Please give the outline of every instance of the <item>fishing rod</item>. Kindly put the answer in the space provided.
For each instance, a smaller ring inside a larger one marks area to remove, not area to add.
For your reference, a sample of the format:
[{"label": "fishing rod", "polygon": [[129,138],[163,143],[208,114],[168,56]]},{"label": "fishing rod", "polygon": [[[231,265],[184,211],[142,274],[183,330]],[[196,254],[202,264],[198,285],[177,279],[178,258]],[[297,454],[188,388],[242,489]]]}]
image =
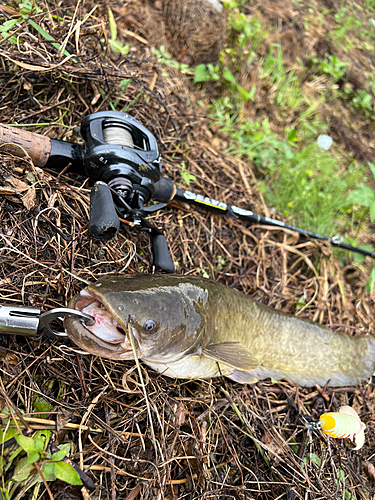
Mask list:
[{"label": "fishing rod", "polygon": [[[38,167],[61,169],[70,165],[71,169],[80,172],[84,171],[94,183],[90,196],[89,234],[97,240],[109,240],[116,236],[120,226],[120,219],[134,227],[149,234],[152,244],[153,262],[155,269],[171,273],[175,270],[165,236],[156,226],[146,219],[146,216],[165,208],[171,200],[180,201],[233,218],[252,223],[259,223],[294,231],[306,237],[325,241],[334,246],[375,258],[375,253],[346,244],[341,237],[330,238],[307,230],[290,225],[276,219],[262,216],[250,211],[194,193],[177,188],[170,179],[162,175],[161,159],[157,141],[148,129],[128,114],[114,111],[105,111],[89,115],[84,118],[81,125],[81,134],[85,142],[83,146],[53,139],[23,130],[0,125],[0,150],[24,157],[25,150]],[[162,203],[145,206],[152,198]]]},{"label": "fishing rod", "polygon": [[316,239],[328,242],[333,246],[358,253],[375,258],[375,252],[370,251],[352,246],[343,242],[343,236],[337,236],[330,238],[308,230],[297,227],[269,217],[262,216],[251,211],[231,205],[197,194],[177,188],[173,199],[191,204],[232,218],[241,220],[252,223],[257,223],[291,230],[309,238]]}]

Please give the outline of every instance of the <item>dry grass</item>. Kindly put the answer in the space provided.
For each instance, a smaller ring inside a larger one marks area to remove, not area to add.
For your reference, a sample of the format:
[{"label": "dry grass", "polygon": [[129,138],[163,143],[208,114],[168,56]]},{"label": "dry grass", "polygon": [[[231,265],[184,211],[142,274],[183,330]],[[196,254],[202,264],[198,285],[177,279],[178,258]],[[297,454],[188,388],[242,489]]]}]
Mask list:
[{"label": "dry grass", "polygon": [[[325,388],[302,389],[286,382],[263,381],[253,386],[243,386],[224,380],[187,382],[168,379],[143,368],[146,398],[132,362],[116,362],[73,353],[54,340],[1,336],[1,404],[24,411],[31,428],[54,428],[55,444],[70,441],[73,447],[71,459],[84,470],[96,485],[93,498],[191,499],[232,498],[313,499],[345,497],[342,475],[346,476],[345,489],[361,499],[373,498],[373,478],[365,476],[365,466],[374,454],[374,386],[335,389]],[[0,105],[3,123],[50,123],[31,130],[55,138],[73,141],[83,115],[109,108],[109,103],[120,97],[120,105],[130,104],[129,112],[157,136],[163,150],[165,172],[179,184],[182,160],[197,179],[191,189],[220,200],[266,213],[250,167],[221,152],[220,141],[207,130],[207,121],[184,94],[190,89],[176,77],[162,77],[148,45],[137,39],[143,11],[135,0],[122,6],[128,32],[124,39],[134,50],[128,58],[120,58],[102,49],[100,39],[105,37],[106,10],[98,8],[80,28],[78,42],[80,53],[79,64],[65,61],[42,39],[28,38],[28,50],[21,54],[16,45],[1,44]],[[108,273],[151,272],[149,239],[122,226],[119,236],[109,244],[98,243],[88,238],[89,184],[83,174],[40,171],[29,161],[3,155],[1,161],[0,240],[0,289],[2,302],[40,306],[45,310],[64,304],[83,286],[79,279],[94,280]],[[255,226],[249,227],[205,213],[192,212],[175,205],[152,219],[165,232],[179,273],[200,273],[199,268],[218,281],[240,289],[261,302],[294,314],[299,298],[307,305],[298,314],[353,334],[374,331],[373,297],[364,294],[365,273],[355,266],[342,269],[328,248],[307,241],[290,232]],[[310,437],[302,419],[316,420],[323,411],[336,409],[343,404],[355,406],[367,426],[365,447],[357,453],[315,431]],[[80,489],[58,482],[49,485],[55,499],[79,498]],[[34,401],[38,395],[53,406],[44,423],[35,420]],[[74,34],[68,35],[70,18],[51,32],[74,50]],[[128,76],[132,81],[125,94],[119,92],[119,82]],[[321,466],[302,462],[312,453],[321,458]],[[87,6],[70,25],[74,28],[89,10]],[[62,14],[58,8],[45,15]]]}]

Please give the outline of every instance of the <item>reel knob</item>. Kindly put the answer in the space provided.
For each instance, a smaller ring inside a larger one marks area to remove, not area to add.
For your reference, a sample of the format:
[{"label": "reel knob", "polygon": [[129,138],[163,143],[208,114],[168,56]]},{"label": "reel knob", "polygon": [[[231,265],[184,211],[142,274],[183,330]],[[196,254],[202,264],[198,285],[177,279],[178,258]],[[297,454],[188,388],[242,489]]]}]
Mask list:
[{"label": "reel knob", "polygon": [[90,194],[90,215],[88,228],[90,236],[96,239],[104,241],[109,240],[115,237],[119,231],[120,223],[114,203],[111,191],[107,184],[101,181],[97,181],[93,187]]}]

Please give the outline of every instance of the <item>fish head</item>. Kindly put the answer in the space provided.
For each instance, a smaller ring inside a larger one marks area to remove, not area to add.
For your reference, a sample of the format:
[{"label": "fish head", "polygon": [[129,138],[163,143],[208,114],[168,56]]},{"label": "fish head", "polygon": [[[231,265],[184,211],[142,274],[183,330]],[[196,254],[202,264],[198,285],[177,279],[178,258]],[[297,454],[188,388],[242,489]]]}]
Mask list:
[{"label": "fish head", "polygon": [[89,314],[95,318],[95,325],[87,326],[77,319],[65,318],[64,325],[68,336],[79,346],[92,354],[113,359],[134,359],[134,353],[129,337],[130,331],[134,339],[138,358],[155,362],[165,362],[179,359],[196,348],[200,338],[204,333],[206,321],[206,306],[208,291],[194,283],[187,283],[178,276],[154,275],[141,275],[127,276],[123,275],[103,278],[92,284],[71,300],[70,307]]}]

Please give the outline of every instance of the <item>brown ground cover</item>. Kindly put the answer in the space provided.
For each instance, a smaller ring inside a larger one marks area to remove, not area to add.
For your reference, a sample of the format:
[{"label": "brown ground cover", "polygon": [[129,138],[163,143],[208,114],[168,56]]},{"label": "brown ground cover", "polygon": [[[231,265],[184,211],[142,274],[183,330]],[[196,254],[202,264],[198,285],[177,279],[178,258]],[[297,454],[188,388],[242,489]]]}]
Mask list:
[{"label": "brown ground cover", "polygon": [[[21,410],[35,418],[37,397],[52,405],[46,419],[57,421],[53,443],[71,442],[71,459],[85,471],[96,486],[92,498],[131,499],[135,498],[194,499],[224,498],[267,499],[373,498],[374,411],[375,395],[373,384],[337,389],[317,387],[308,390],[286,382],[263,381],[249,387],[225,380],[177,382],[144,369],[151,421],[133,362],[118,362],[77,354],[61,347],[62,342],[1,335],[0,340],[0,406]],[[157,66],[144,25],[155,7],[135,1],[111,5],[118,22],[120,39],[132,46],[126,58],[112,54],[102,40],[109,36],[105,8],[100,5],[78,30],[77,21],[91,10],[87,4],[71,24],[69,15],[61,25],[51,21],[51,34],[60,41],[68,40],[67,49],[79,54],[79,64],[61,58],[45,41],[26,34],[24,52],[9,43],[0,45],[1,122],[40,125],[30,130],[54,138],[79,142],[77,128],[86,114],[108,109],[115,99],[156,136],[162,149],[164,173],[180,184],[182,161],[197,179],[192,186],[193,191],[267,215],[268,211],[258,190],[252,166],[224,153],[221,146],[227,139],[209,130],[209,120],[195,103],[201,96],[183,77]],[[366,275],[363,269],[350,264],[343,268],[326,246],[302,238],[291,232],[241,223],[174,205],[151,218],[166,234],[178,273],[206,274],[224,284],[238,288],[259,301],[295,315],[298,301],[306,304],[297,314],[352,335],[363,333],[374,334],[374,297],[364,292]],[[32,305],[46,309],[62,306],[83,286],[79,279],[94,280],[109,273],[152,272],[149,238],[123,225],[117,238],[108,244],[98,243],[88,237],[89,186],[84,174],[37,169],[30,160],[1,155],[0,160],[0,240],[0,288],[1,302]],[[321,413],[338,409],[343,404],[354,406],[367,426],[366,443],[359,452],[352,451],[341,441],[329,440],[317,430],[310,435],[303,420],[316,421]],[[306,44],[301,23],[293,22],[282,34],[290,57],[303,56]],[[49,486],[54,499],[81,498],[80,488],[56,481]],[[336,139],[352,134],[353,125],[333,117],[331,130]],[[265,3],[271,24],[286,15],[284,3]],[[57,6],[42,16],[65,15]],[[50,428],[49,424],[31,421],[30,428]],[[13,498],[32,498],[19,487]],[[120,82],[128,78],[132,81],[122,94]],[[365,157],[373,151],[373,144],[360,150]],[[78,35],[68,34],[70,25],[76,28]],[[38,498],[48,498],[42,486]],[[319,456],[320,464],[309,462]]]}]

